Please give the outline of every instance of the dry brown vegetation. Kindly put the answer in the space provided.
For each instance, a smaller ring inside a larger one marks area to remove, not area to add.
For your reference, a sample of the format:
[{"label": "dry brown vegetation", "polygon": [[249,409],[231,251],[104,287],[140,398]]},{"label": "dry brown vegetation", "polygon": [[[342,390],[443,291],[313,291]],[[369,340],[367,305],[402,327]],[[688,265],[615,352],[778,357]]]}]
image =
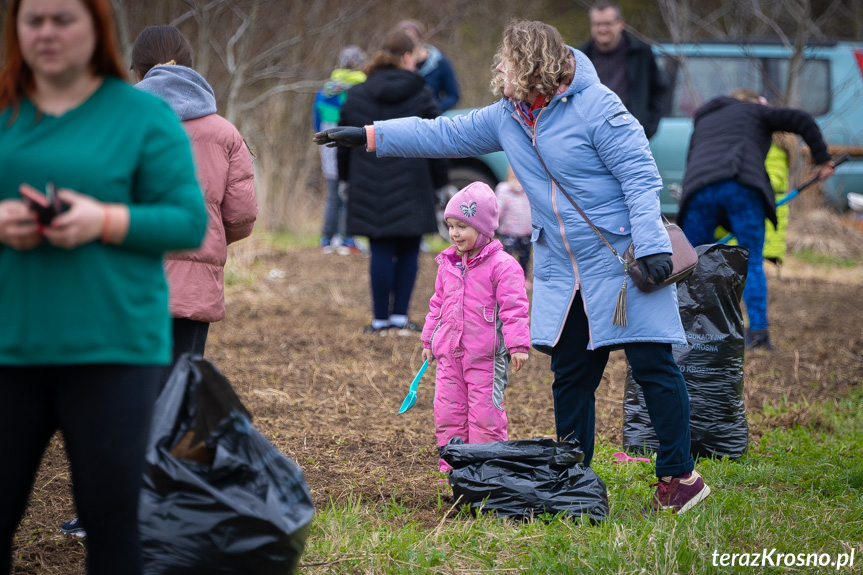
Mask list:
[{"label": "dry brown vegetation", "polygon": [[[429,28],[428,42],[440,48],[452,61],[464,93],[458,107],[473,107],[490,103],[490,65],[504,26],[512,18],[538,19],[556,26],[570,44],[577,46],[589,38],[587,11],[593,0],[539,0],[526,4],[520,0],[436,0],[428,3],[409,0],[150,0],[113,0],[119,39],[128,56],[137,33],[150,24],[175,24],[187,35],[195,51],[195,67],[213,85],[220,112],[237,125],[256,155],[257,189],[261,206],[260,224],[268,229],[310,234],[317,232],[324,185],[320,178],[318,153],[311,142],[311,109],[315,91],[330,74],[340,49],[351,43],[371,50],[390,27],[403,18],[417,18]],[[804,39],[863,38],[863,5],[855,0],[792,0],[784,3],[765,0],[663,0],[647,3],[636,0],[620,0],[630,33],[645,39],[672,38],[680,40],[731,37],[780,37],[791,44]],[[3,14],[8,0],[0,0]]]},{"label": "dry brown vegetation", "polygon": [[[213,326],[207,355],[226,373],[253,415],[255,424],[276,446],[302,466],[317,505],[358,495],[370,503],[396,496],[432,525],[439,522],[432,413],[433,369],[425,376],[417,405],[405,415],[396,415],[409,383],[421,362],[418,337],[365,337],[360,330],[370,319],[366,259],[323,255],[311,248],[277,251],[260,235],[231,250],[236,275],[250,279],[228,287],[228,319]],[[196,46],[197,66],[214,86],[221,110],[238,124],[255,152],[262,227],[311,235],[319,226],[322,200],[317,151],[310,142],[313,88],[328,76],[339,48],[351,43],[369,46],[386,28],[405,16],[420,19],[435,31],[430,40],[452,59],[464,89],[464,107],[488,102],[489,65],[504,22],[515,16],[544,20],[556,25],[573,45],[587,39],[586,0],[550,0],[529,4],[512,0],[368,1],[314,0],[153,0],[115,0],[122,43],[127,47],[144,25],[175,22]],[[853,268],[813,266],[792,257],[780,271],[769,267],[770,309],[776,353],[753,353],[746,359],[744,397],[748,412],[757,413],[766,402],[810,402],[841,397],[860,384],[863,344],[859,322],[860,264]],[[15,575],[83,574],[84,544],[59,533],[60,524],[75,515],[62,439],[50,443],[32,493],[31,504],[16,537]],[[663,15],[634,1],[623,3],[628,21],[642,36],[669,37],[663,19],[674,13],[684,35],[699,25],[701,34],[755,32],[728,28],[760,23],[756,18],[731,17],[751,1],[698,3],[699,14],[689,2],[660,1]],[[548,358],[534,351],[526,368],[514,376],[507,398],[513,439],[551,435],[553,426]],[[792,218],[791,245],[863,261],[861,236],[828,216]],[[602,441],[620,445],[624,370],[623,355],[615,352],[597,396],[597,432]],[[841,36],[863,38],[860,1],[818,2],[822,26],[844,26]],[[436,270],[431,254],[424,254],[411,311],[412,319],[422,321]],[[781,418],[757,418],[750,428],[753,441],[766,429],[807,421],[805,408]],[[267,90],[290,84],[294,87],[256,102]],[[270,48],[283,45],[267,59],[255,58]],[[270,277],[270,270],[286,271],[286,278]],[[673,12],[675,5],[693,12]],[[788,3],[771,3],[783,11]]]},{"label": "dry brown vegetation", "polygon": [[[207,354],[231,380],[253,416],[255,425],[282,451],[301,465],[317,506],[358,496],[368,505],[395,498],[431,528],[442,519],[437,503],[436,456],[432,414],[434,370],[430,369],[421,384],[418,404],[404,415],[396,415],[409,383],[421,363],[418,337],[362,335],[362,328],[370,319],[366,259],[322,254],[310,247],[279,251],[258,235],[232,249],[234,273],[250,279],[228,287],[228,319],[213,326]],[[793,256],[779,271],[769,266],[770,306],[775,353],[757,352],[746,356],[744,394],[753,442],[767,429],[810,422],[805,402],[830,401],[860,387],[863,362],[863,335],[859,327],[859,289],[863,275],[862,267],[812,266]],[[38,477],[28,512],[16,537],[16,574],[82,574],[84,552],[83,543],[59,534],[59,525],[75,515],[62,441],[57,437],[50,445]],[[512,439],[551,436],[553,420],[548,357],[533,351],[526,367],[514,377],[506,396]],[[597,396],[597,431],[601,441],[620,446],[625,367],[622,352],[615,352]],[[432,289],[435,267],[432,254],[424,254],[411,309],[413,319],[421,321]],[[819,229],[820,237],[841,236],[860,262],[863,236],[834,222]],[[765,404],[787,401],[805,405],[780,417],[753,417]],[[790,239],[802,240],[798,230],[807,228],[808,215],[794,214]]]}]

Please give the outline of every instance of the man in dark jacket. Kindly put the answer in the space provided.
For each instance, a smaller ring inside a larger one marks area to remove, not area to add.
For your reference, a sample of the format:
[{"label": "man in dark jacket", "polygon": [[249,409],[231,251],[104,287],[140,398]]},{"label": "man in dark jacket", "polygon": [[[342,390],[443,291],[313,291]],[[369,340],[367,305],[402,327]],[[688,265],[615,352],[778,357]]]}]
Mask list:
[{"label": "man in dark jacket", "polygon": [[705,103],[695,113],[677,219],[692,245],[714,243],[714,231],[720,223],[735,233],[739,244],[749,250],[747,282],[743,294],[749,320],[749,328],[746,334],[746,347],[772,349],[769,337],[767,314],[767,289],[762,260],[766,218],[776,225],[775,196],[764,164],[774,130],[800,134],[808,146],[820,180],[833,176],[833,164],[820,130],[813,117],[805,111],[788,108],[772,108],[758,103],[744,102],[728,96],[720,96]]},{"label": "man in dark jacket", "polygon": [[627,34],[624,30],[625,25],[620,7],[611,2],[601,1],[591,7],[589,12],[591,40],[580,47],[594,65],[601,82],[617,94],[627,108],[641,124],[648,139],[656,133],[662,114],[663,99],[666,92],[666,84],[659,70],[649,45]]}]

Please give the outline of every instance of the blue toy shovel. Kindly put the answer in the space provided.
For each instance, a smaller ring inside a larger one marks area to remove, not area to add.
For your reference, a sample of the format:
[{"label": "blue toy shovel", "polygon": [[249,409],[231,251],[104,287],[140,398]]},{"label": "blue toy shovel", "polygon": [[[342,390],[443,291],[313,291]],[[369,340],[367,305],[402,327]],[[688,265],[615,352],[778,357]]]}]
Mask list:
[{"label": "blue toy shovel", "polygon": [[[818,176],[816,175],[797,188],[789,192],[782,198],[776,202],[776,207],[786,204],[797,196],[798,196],[801,191],[818,181]],[[835,160],[834,161],[834,167],[838,167],[841,164],[850,159],[850,154],[844,154]],[[718,244],[726,244],[734,237],[734,233],[729,233],[716,242]]]},{"label": "blue toy shovel", "polygon": [[417,400],[417,390],[420,379],[428,367],[428,361],[426,360],[417,373],[412,382],[408,393],[402,404],[398,413],[401,414],[413,407]]}]

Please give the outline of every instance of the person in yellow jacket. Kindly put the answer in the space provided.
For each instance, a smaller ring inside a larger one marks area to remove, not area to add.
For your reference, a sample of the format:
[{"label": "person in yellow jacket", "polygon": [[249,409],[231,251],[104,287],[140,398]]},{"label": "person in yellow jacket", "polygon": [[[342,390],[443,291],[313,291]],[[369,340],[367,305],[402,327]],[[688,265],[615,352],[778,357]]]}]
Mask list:
[{"label": "person in yellow jacket", "polygon": [[[773,188],[776,194],[775,198],[777,203],[789,192],[789,173],[794,157],[793,152],[797,143],[795,138],[792,134],[785,132],[778,132],[774,134],[772,144],[765,161],[765,166]],[[777,227],[767,225],[765,232],[764,258],[778,265],[784,261],[787,249],[786,239],[789,213],[789,204],[777,205]]]},{"label": "person in yellow jacket", "polygon": [[[366,52],[356,45],[349,45],[341,50],[336,68],[332,72],[330,77],[316,94],[313,109],[313,123],[315,132],[336,127],[339,120],[341,109],[345,102],[350,88],[365,81],[367,76],[362,70],[368,59]],[[324,253],[336,252],[342,255],[357,254],[362,253],[353,237],[346,234],[347,201],[345,195],[346,189],[340,185],[338,177],[337,155],[335,149],[321,146],[320,150],[321,166],[327,189],[324,217],[320,246]]]}]

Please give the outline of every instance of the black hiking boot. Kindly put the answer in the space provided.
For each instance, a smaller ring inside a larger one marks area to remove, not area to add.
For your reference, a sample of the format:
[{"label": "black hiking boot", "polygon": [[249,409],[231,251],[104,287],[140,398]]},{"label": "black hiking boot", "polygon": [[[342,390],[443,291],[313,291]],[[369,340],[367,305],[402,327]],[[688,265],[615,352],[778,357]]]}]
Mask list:
[{"label": "black hiking boot", "polygon": [[770,341],[769,332],[768,328],[761,330],[747,330],[745,337],[745,347],[747,350],[762,349],[768,351],[773,351],[774,349]]}]

